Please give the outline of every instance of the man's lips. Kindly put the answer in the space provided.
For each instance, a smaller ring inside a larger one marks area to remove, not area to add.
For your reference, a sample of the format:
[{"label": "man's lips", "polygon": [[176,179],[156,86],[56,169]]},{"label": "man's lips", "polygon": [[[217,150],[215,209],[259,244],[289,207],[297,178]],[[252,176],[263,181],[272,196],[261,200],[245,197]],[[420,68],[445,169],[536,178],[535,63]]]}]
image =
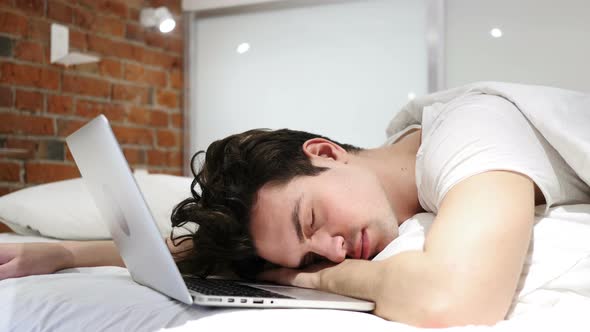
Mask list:
[{"label": "man's lips", "polygon": [[366,231],[364,228],[361,234],[361,243],[362,247],[361,258],[367,260],[370,256],[370,249],[369,244],[370,244],[367,232]]},{"label": "man's lips", "polygon": [[362,229],[361,232],[355,245],[354,251],[352,254],[352,258],[357,259],[367,259],[369,256],[369,244],[368,237],[366,231],[366,229]]}]

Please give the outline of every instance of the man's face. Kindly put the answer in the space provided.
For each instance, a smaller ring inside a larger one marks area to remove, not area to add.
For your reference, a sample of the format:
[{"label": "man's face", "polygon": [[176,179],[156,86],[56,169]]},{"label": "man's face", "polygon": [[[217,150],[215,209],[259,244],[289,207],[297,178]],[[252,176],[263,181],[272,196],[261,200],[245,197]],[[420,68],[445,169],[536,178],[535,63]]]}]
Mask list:
[{"label": "man's face", "polygon": [[266,184],[257,192],[257,198],[251,214],[251,233],[259,255],[268,261],[282,266],[295,268],[307,265],[320,259],[325,259],[338,263],[346,258],[369,259],[373,257],[386,247],[398,234],[398,224],[383,188],[376,175],[365,168],[345,163],[340,160],[316,157],[311,160],[315,166],[330,168],[316,176],[300,176],[283,185]]}]

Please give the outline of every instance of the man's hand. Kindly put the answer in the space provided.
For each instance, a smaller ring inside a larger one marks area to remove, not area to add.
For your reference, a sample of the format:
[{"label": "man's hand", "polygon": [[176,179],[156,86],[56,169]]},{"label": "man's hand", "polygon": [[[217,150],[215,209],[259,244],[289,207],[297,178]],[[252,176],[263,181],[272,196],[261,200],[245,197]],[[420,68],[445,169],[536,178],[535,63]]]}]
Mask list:
[{"label": "man's hand", "polygon": [[62,269],[77,267],[114,266],[126,267],[113,241],[60,241],[62,242],[46,243],[42,242],[36,243],[24,243],[0,244],[0,280],[11,278],[42,274],[50,274]]},{"label": "man's hand", "polygon": [[68,253],[61,245],[54,243],[9,243],[5,244],[0,244],[0,280],[27,276],[31,275],[48,274],[53,273],[61,269],[65,268]]},{"label": "man's hand", "polygon": [[320,288],[320,282],[322,274],[328,269],[336,265],[334,263],[325,261],[311,265],[303,269],[282,268],[278,268],[267,270],[258,275],[256,279],[273,282],[278,284],[316,289]]}]

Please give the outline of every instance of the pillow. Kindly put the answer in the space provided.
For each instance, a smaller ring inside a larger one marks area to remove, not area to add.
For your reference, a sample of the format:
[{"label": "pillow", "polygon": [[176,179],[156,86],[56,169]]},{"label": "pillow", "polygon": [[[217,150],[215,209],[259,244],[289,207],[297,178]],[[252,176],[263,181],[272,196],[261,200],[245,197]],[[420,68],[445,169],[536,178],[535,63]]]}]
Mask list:
[{"label": "pillow", "polygon": [[[87,240],[110,239],[110,234],[96,207],[92,198],[81,178],[61,181],[26,188],[4,196],[0,197],[0,222],[4,223],[15,232],[24,235],[38,235],[52,238],[72,240]],[[163,237],[170,234],[171,228],[170,216],[173,209],[179,202],[191,196],[190,189],[192,178],[161,174],[151,174],[139,171],[134,174],[137,182],[149,207]]]},{"label": "pillow", "polygon": [[[526,258],[517,289],[508,317],[516,317],[534,309],[550,306],[562,299],[565,293],[570,293],[590,297],[590,242],[590,204],[580,204],[578,205],[567,205],[549,208],[545,214],[545,205],[537,206],[532,239]],[[373,260],[377,261],[386,259],[401,252],[412,250],[423,250],[425,237],[434,221],[435,217],[432,213],[421,213],[410,218],[400,225],[399,236],[384,248]],[[547,291],[553,291],[553,296],[547,296]]]}]

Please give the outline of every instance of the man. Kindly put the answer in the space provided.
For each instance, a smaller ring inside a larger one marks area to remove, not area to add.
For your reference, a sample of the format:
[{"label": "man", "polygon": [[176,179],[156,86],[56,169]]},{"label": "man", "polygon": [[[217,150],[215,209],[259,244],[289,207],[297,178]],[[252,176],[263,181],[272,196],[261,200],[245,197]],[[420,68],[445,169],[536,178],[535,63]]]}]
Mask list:
[{"label": "man", "polygon": [[[375,301],[375,314],[384,318],[414,325],[434,327],[470,324],[492,324],[504,318],[514,296],[531,238],[535,205],[544,204],[548,206],[590,201],[590,191],[587,185],[530,122],[521,109],[504,97],[470,90],[448,100],[420,108],[421,126],[408,126],[395,133],[384,147],[363,150],[312,134],[285,130],[273,131],[250,131],[215,142],[208,148],[204,165],[195,176],[193,196],[179,204],[172,215],[173,226],[194,222],[200,225],[196,233],[183,237],[171,237],[169,242],[182,271],[204,275],[231,270],[245,277],[256,275],[262,279],[323,290]],[[396,237],[399,224],[420,211],[434,212],[437,216],[426,238],[423,250],[404,252],[380,261],[369,261]],[[60,267],[123,264],[110,243],[67,243],[54,245],[52,252]],[[38,256],[14,253],[11,257],[24,261]],[[24,274],[53,272],[55,265],[40,271],[25,271]],[[10,271],[0,269],[0,278],[11,277]],[[102,255],[91,255],[92,250],[102,250]]]}]

